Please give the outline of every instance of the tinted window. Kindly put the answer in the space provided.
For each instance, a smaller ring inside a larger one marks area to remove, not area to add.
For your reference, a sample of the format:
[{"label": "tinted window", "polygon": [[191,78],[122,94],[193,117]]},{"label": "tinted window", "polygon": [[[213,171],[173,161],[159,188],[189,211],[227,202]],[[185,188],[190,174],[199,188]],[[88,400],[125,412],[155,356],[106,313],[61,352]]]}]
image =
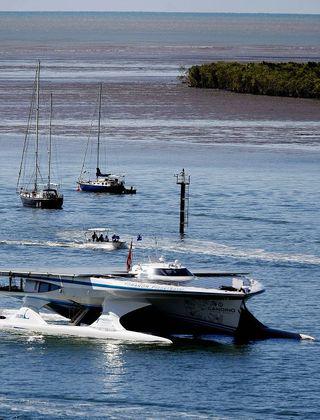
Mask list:
[{"label": "tinted window", "polygon": [[177,269],[173,269],[156,269],[155,272],[156,275],[169,276],[192,276],[191,272],[185,268]]},{"label": "tinted window", "polygon": [[46,283],[40,282],[39,287],[39,292],[48,292],[50,289],[50,284]]},{"label": "tinted window", "polygon": [[48,283],[40,282],[39,287],[39,292],[48,292],[50,291],[59,289],[59,286],[57,285],[52,284]]}]

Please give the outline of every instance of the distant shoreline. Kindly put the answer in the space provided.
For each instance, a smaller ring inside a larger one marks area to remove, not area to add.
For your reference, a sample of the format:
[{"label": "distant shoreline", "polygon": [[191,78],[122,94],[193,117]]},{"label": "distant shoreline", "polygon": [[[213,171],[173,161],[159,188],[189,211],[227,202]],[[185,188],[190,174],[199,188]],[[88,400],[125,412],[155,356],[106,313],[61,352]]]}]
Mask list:
[{"label": "distant shoreline", "polygon": [[136,14],[155,15],[153,14],[162,15],[211,15],[215,16],[219,15],[226,16],[254,16],[252,17],[261,16],[279,16],[284,17],[301,16],[312,17],[319,16],[320,18],[320,13],[307,13],[285,12],[217,12],[212,12],[170,11],[140,11],[111,10],[108,11],[104,10],[80,10],[76,11],[72,10],[0,10],[0,14],[22,14],[26,13],[39,14],[66,14],[64,13],[73,14]]},{"label": "distant shoreline", "polygon": [[305,63],[289,62],[276,63],[274,62],[250,62],[248,63],[219,61],[208,64],[196,65],[191,67],[187,70],[186,75],[181,77],[191,87],[213,89],[220,89],[240,93],[245,93],[261,95],[303,98],[320,99],[320,62],[309,62]]}]

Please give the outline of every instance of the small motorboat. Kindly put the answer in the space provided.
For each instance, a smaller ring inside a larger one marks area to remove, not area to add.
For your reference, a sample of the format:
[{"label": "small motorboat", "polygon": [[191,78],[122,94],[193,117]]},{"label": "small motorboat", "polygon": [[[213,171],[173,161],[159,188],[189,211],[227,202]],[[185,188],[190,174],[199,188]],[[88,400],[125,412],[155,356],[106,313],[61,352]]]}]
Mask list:
[{"label": "small motorboat", "polygon": [[110,250],[122,249],[127,248],[127,244],[125,240],[121,240],[120,236],[115,233],[111,234],[111,230],[107,228],[89,228],[84,233],[84,244],[90,248]]}]

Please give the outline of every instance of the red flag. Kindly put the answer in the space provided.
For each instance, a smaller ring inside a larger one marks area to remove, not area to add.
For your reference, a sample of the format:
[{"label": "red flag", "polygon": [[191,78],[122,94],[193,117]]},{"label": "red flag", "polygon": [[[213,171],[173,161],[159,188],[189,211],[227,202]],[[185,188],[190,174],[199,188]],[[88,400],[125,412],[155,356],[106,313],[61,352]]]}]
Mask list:
[{"label": "red flag", "polygon": [[127,271],[129,272],[131,268],[132,262],[132,244],[133,246],[132,240],[129,247],[129,250],[126,263],[127,267]]}]

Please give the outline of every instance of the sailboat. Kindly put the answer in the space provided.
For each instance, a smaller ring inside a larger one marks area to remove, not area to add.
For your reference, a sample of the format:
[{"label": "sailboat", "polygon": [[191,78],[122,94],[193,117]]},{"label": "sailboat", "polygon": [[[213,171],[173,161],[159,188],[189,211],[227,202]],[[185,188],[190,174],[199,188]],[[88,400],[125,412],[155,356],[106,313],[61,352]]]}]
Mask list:
[{"label": "sailboat", "polygon": [[[52,164],[51,159],[52,153],[52,93],[50,96],[50,109],[49,132],[48,159],[47,166],[48,166],[47,181],[44,185],[39,183],[43,180],[40,170],[40,163],[39,154],[41,143],[39,132],[40,108],[40,62],[39,60],[36,71],[35,84],[30,109],[22,156],[17,186],[17,191],[21,199],[23,206],[46,209],[58,209],[62,208],[63,202],[63,196],[58,189],[58,185],[51,182]],[[34,164],[34,171],[31,177],[31,182],[27,182],[24,186],[20,186],[21,177],[25,167],[26,153],[28,148],[29,136],[31,128],[32,117],[35,110],[35,141]]]},{"label": "sailboat", "polygon": [[[86,157],[88,148],[88,144],[86,150],[81,171],[79,178],[77,182],[79,190],[87,192],[105,193],[116,194],[135,194],[137,190],[133,187],[127,188],[125,186],[125,179],[124,175],[117,175],[110,173],[102,173],[100,169],[100,159],[101,137],[101,115],[102,93],[102,84],[99,85],[98,108],[98,124],[96,158],[96,171],[94,179],[85,179],[86,173],[85,169]],[[90,138],[89,136],[88,143]]]}]

